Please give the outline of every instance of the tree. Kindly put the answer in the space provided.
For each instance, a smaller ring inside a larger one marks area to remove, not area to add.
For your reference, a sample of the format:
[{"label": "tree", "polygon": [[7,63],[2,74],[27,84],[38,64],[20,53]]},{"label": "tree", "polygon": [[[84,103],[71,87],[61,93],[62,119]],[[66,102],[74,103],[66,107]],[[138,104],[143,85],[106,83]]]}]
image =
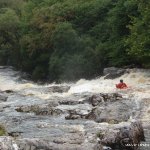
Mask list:
[{"label": "tree", "polygon": [[130,30],[131,34],[129,36],[126,41],[128,46],[129,46],[128,53],[130,55],[139,63],[146,67],[150,67],[150,61],[149,63],[150,57],[150,10],[150,1],[145,1],[139,0],[141,1],[137,1],[138,5],[138,11],[140,15],[137,17],[132,17],[132,21],[130,25],[128,26]]},{"label": "tree", "polygon": [[67,80],[75,80],[83,77],[88,78],[94,77],[101,74],[104,67],[113,66],[120,67],[134,63],[145,67],[149,67],[150,29],[149,30],[150,14],[149,12],[150,2],[147,0],[81,0],[0,0],[0,64],[7,65],[12,65],[18,67],[18,68],[31,74],[32,79],[37,80],[41,80],[48,79],[52,81]]},{"label": "tree", "polygon": [[[3,64],[12,63],[13,65],[17,65],[17,63],[18,62],[14,61],[15,59],[19,60],[19,47],[18,43],[19,39],[20,23],[19,19],[14,10],[8,8],[4,8],[0,10],[1,11],[0,16],[0,34],[1,32],[0,39],[0,58],[2,63],[3,61]],[[14,59],[13,58],[14,56]]]}]

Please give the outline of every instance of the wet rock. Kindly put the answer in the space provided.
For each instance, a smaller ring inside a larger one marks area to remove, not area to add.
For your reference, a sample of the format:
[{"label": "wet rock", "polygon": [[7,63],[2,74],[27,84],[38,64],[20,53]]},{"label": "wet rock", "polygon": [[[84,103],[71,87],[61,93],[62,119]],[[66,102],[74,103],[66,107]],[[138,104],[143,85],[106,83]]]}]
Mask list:
[{"label": "wet rock", "polygon": [[58,92],[59,93],[68,92],[70,88],[70,86],[50,86],[52,87],[48,87],[49,92],[54,92],[52,93]]},{"label": "wet rock", "polygon": [[[96,121],[97,122],[108,122],[112,124],[114,123],[118,123],[120,121],[124,120],[128,120],[129,116],[128,111],[126,114],[126,110],[122,104],[120,104],[123,99],[122,97],[123,96],[118,93],[106,94],[108,93],[102,93],[98,94],[95,94],[91,96],[86,96],[82,101],[78,100],[79,101],[66,100],[58,102],[61,104],[68,105],[75,105],[75,107],[66,107],[68,113],[70,113],[64,118],[69,119],[77,119],[81,118],[85,119],[91,119]],[[92,104],[92,106],[96,108],[93,108],[91,106]],[[79,107],[79,106],[83,106],[84,107]],[[65,107],[64,105],[63,109]],[[62,107],[57,107],[60,108]],[[122,114],[124,113],[125,115]],[[87,104],[88,102],[89,104]],[[90,103],[91,105],[89,105]],[[90,110],[89,108],[90,106]],[[78,109],[79,108],[81,109]],[[122,111],[124,112],[121,112]]]},{"label": "wet rock", "polygon": [[49,102],[49,100],[45,100],[48,101],[47,103],[46,101],[46,105],[49,107],[55,107],[59,105],[59,101],[56,100],[58,99],[51,101]]},{"label": "wet rock", "polygon": [[98,106],[92,109],[90,113],[86,116],[86,119],[91,119],[96,121],[97,122],[107,122],[111,124],[115,124],[123,121],[127,121],[131,115],[132,113],[133,104],[129,101],[119,102],[121,101],[117,101],[115,102],[104,104],[100,106]]},{"label": "wet rock", "polygon": [[16,148],[18,148],[17,144],[15,142],[12,138],[5,136],[1,137],[0,138],[0,150],[16,150]]},{"label": "wet rock", "polygon": [[0,102],[6,102],[8,97],[0,93]]},{"label": "wet rock", "polygon": [[121,94],[117,93],[107,93],[109,94],[105,93],[104,93],[99,94],[103,97],[105,102],[114,102],[118,100],[122,100],[123,98]]},{"label": "wet rock", "polygon": [[[23,139],[17,140],[18,147],[21,149],[29,150],[82,150],[80,144],[83,142],[82,135],[78,136],[74,135],[75,136],[69,137],[69,139],[66,137],[55,139],[51,141],[42,139],[35,138],[29,139]],[[32,146],[32,149],[31,148]]]},{"label": "wet rock", "polygon": [[68,114],[69,113],[65,118],[65,119],[70,120],[72,120],[82,118],[84,119],[86,116],[86,114],[81,111],[75,110],[68,110]]},{"label": "wet rock", "polygon": [[88,98],[90,99],[88,100],[90,104],[91,102],[92,106],[96,106],[100,104],[104,104],[104,102],[114,102],[120,100],[122,100],[123,99],[121,94],[117,93],[110,93],[112,94],[108,93],[109,94],[105,93],[101,93],[99,94],[95,94]]},{"label": "wet rock", "polygon": [[38,139],[30,139],[32,140],[28,139],[25,139],[17,140],[17,144],[15,143],[14,142],[11,138],[6,137],[4,140],[5,140],[5,144],[7,144],[7,147],[6,145],[2,145],[2,150],[17,150],[15,149],[19,150],[17,149],[22,150],[51,150],[52,148],[52,146],[45,141]]},{"label": "wet rock", "polygon": [[12,90],[6,90],[2,92],[9,93],[14,93],[14,91]]},{"label": "wet rock", "polygon": [[64,118],[68,120],[71,119],[72,119],[72,120],[81,118],[81,116],[74,110],[68,110],[69,114],[69,115]]},{"label": "wet rock", "polygon": [[21,135],[21,133],[22,133],[24,132],[20,132],[16,131],[18,132],[8,132],[8,135],[13,137],[17,137]]},{"label": "wet rock", "polygon": [[58,109],[48,108],[40,108],[39,110],[35,111],[35,114],[38,115],[58,115],[62,114],[62,111]]},{"label": "wet rock", "polygon": [[89,103],[89,100],[88,100],[91,94],[87,95],[89,96],[79,95],[81,94],[78,95],[74,94],[76,95],[71,95],[67,97],[63,98],[62,96],[60,99],[57,98],[59,104],[62,105],[76,105],[80,104]]},{"label": "wet rock", "polygon": [[118,128],[111,129],[103,131],[100,132],[99,136],[100,142],[102,145],[110,147],[112,149],[116,149],[133,150],[137,150],[138,148],[138,144],[142,141],[144,140],[144,135],[143,128],[141,122],[135,121],[131,123]]},{"label": "wet rock", "polygon": [[6,66],[0,66],[0,69],[5,69],[9,67]]},{"label": "wet rock", "polygon": [[104,73],[105,79],[113,79],[118,77],[122,75],[127,71],[124,69],[114,67],[110,67],[108,68],[104,68],[103,75]]},{"label": "wet rock", "polygon": [[79,101],[67,100],[63,100],[58,102],[60,103],[58,104],[63,105],[75,105],[83,103]]},{"label": "wet rock", "polygon": [[13,117],[12,119],[12,123],[16,125],[21,124],[23,119],[22,119],[18,117]]},{"label": "wet rock", "polygon": [[21,106],[15,109],[17,112],[22,112],[31,113],[35,113],[37,115],[59,115],[63,112],[61,110],[50,107],[52,106],[46,105],[37,106],[39,105],[33,105],[31,106]]},{"label": "wet rock", "polygon": [[28,106],[21,106],[15,109],[17,112],[30,112],[31,108]]},{"label": "wet rock", "polygon": [[89,99],[92,105],[92,106],[96,106],[100,103],[104,102],[104,98],[99,94],[98,95],[94,95],[91,97],[89,98],[91,99]]}]

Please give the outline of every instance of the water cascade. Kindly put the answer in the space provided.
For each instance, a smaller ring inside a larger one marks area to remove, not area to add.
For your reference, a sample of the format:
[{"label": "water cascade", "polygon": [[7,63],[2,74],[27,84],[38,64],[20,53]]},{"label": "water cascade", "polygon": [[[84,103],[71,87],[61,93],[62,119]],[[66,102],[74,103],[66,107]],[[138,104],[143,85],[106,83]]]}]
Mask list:
[{"label": "water cascade", "polygon": [[[97,150],[110,149],[114,148],[116,150],[123,148],[128,150],[130,148],[135,150],[138,146],[142,150],[146,150],[150,149],[150,74],[150,70],[138,69],[128,69],[126,73],[119,77],[114,79],[107,79],[103,76],[92,80],[81,79],[75,83],[50,84],[40,85],[35,83],[21,78],[21,73],[15,70],[11,67],[6,67],[0,66],[0,125],[4,126],[6,131],[6,135],[0,137],[0,149],[5,150],[31,150],[42,149],[47,150],[54,149],[67,150],[65,149],[74,150],[74,149],[81,150]],[[130,88],[123,90],[119,90],[115,88],[115,84],[119,82],[120,78],[124,80]],[[141,124],[138,122],[142,122],[146,141],[141,143],[142,139],[141,131]],[[128,132],[128,130],[133,129],[137,130],[136,134],[138,138],[132,135],[127,135],[124,137],[123,133],[131,134],[132,131]],[[130,144],[133,142],[136,146],[124,146],[124,144]],[[130,143],[124,143],[129,138],[132,142]]]}]

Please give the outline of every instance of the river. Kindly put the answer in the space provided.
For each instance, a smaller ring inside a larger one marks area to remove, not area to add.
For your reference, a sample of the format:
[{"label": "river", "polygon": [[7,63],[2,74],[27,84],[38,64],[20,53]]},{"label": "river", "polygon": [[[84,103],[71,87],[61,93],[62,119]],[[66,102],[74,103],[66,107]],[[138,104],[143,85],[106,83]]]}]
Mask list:
[{"label": "river", "polygon": [[[126,73],[120,77],[115,79],[104,79],[104,77],[100,77],[92,80],[81,79],[75,83],[49,84],[40,85],[31,81],[21,78],[21,74],[19,71],[15,71],[12,67],[6,67],[0,66],[0,91],[7,97],[7,101],[0,102],[0,124],[6,127],[7,135],[5,138],[9,137],[14,139],[7,139],[11,149],[8,148],[8,150],[35,150],[36,145],[41,146],[41,149],[48,149],[56,150],[54,149],[68,150],[75,149],[92,150],[97,140],[96,135],[99,130],[105,130],[127,124],[132,120],[139,120],[142,122],[146,139],[140,147],[141,150],[150,150],[150,70],[142,69],[128,69],[128,73]],[[120,94],[123,99],[127,99],[127,101],[119,102],[116,103],[116,109],[113,105],[106,107],[101,106],[100,110],[104,110],[102,114],[103,117],[98,120],[87,117],[94,107],[85,101],[93,94],[97,94],[99,93],[107,94],[116,93]],[[120,79],[123,79],[125,83],[130,87],[125,90],[117,90],[114,85],[119,82]],[[113,107],[114,109],[110,115],[111,120],[107,121],[104,107],[109,113]],[[7,140],[0,142],[4,146]],[[70,113],[74,113],[76,114],[72,117]],[[128,113],[129,117],[123,117]],[[118,123],[113,123],[114,119]],[[124,110],[124,112],[120,112],[120,110]],[[26,143],[33,143],[30,145]],[[102,121],[104,117],[106,119]],[[3,149],[7,150],[7,147]],[[118,115],[117,113],[118,108]]]}]

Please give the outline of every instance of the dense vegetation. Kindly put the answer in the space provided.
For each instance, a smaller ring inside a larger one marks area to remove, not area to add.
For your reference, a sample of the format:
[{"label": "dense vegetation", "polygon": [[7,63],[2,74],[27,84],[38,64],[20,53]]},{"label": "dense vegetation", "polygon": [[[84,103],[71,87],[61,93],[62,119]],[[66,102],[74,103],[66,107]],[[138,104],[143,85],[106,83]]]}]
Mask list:
[{"label": "dense vegetation", "polygon": [[30,73],[32,78],[36,80],[43,79],[58,80],[56,81],[67,80],[74,80],[81,77],[88,78],[99,75],[105,66],[115,66],[120,67],[132,64],[148,68],[150,67],[150,0],[71,0],[0,0],[0,65],[12,65],[19,69]]}]

